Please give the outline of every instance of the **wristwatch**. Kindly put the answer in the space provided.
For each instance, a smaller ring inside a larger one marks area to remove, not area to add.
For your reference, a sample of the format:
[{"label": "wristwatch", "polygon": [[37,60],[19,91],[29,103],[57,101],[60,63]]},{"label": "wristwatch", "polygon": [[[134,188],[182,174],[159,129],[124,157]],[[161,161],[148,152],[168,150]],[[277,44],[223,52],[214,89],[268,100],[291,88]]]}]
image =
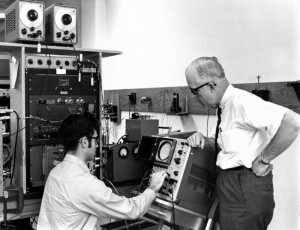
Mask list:
[{"label": "wristwatch", "polygon": [[265,162],[263,158],[262,154],[260,154],[259,160],[262,164],[267,165],[271,164],[269,162]]}]

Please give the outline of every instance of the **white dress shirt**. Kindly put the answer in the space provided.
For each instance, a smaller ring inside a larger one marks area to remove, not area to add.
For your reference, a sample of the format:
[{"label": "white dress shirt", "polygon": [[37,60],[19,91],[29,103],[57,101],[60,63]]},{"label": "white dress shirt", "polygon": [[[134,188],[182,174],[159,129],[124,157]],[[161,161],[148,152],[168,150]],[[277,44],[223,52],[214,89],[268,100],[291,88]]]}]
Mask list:
[{"label": "white dress shirt", "polygon": [[288,110],[287,108],[265,101],[258,97],[246,91],[235,88],[231,85],[229,85],[222,98],[220,105],[222,111],[221,118],[221,122],[219,130],[219,134],[218,143],[222,150],[219,153],[217,159],[217,165],[223,169],[233,168],[240,166],[244,166],[248,168],[252,168],[252,163],[256,158],[265,148],[276,133],[280,125],[284,115]]},{"label": "white dress shirt", "polygon": [[91,175],[89,169],[83,161],[74,155],[67,154],[62,162],[60,163],[51,171],[46,183],[44,192],[39,216],[37,229],[40,230],[91,230],[96,229],[95,227],[98,217],[121,219],[136,219],[145,213],[150,206],[155,197],[155,193],[152,189],[147,189],[140,195],[132,198],[128,198],[115,195],[102,181]]}]

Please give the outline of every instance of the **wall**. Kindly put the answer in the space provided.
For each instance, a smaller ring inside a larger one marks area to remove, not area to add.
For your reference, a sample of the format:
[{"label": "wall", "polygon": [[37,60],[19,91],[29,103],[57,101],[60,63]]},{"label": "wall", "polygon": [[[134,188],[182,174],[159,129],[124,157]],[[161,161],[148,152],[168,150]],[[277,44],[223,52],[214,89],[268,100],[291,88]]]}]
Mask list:
[{"label": "wall", "polygon": [[249,1],[229,0],[225,1],[217,0],[213,1],[207,0],[135,0],[129,1],[117,0],[113,1],[106,1],[106,25],[105,30],[108,43],[102,45],[110,49],[124,50],[124,55],[106,61],[109,68],[105,68],[104,87],[109,89],[150,87],[177,86],[185,85],[184,72],[187,65],[194,59],[200,56],[215,56],[219,58],[225,69],[226,74],[232,83],[240,83],[257,82],[256,76],[261,74],[263,82],[289,80],[300,80],[300,68],[298,64],[300,60],[299,45],[300,39],[300,17],[298,13],[300,9],[300,2],[296,0]]},{"label": "wall", "polygon": [[[218,0],[213,1],[207,0],[138,0],[124,1],[120,0],[108,1],[101,0],[97,9],[94,8],[96,0],[89,0],[85,6],[87,11],[83,15],[103,13],[99,21],[95,20],[95,31],[91,28],[83,37],[83,47],[119,50],[124,51],[123,55],[108,58],[103,61],[103,89],[124,89],[181,86],[186,85],[184,71],[187,65],[194,59],[200,56],[217,56],[223,65],[227,76],[232,83],[250,83],[257,82],[256,75],[262,75],[261,82],[288,81],[295,81],[300,79],[299,53],[300,31],[300,2],[296,0],[274,0],[270,1],[250,0],[246,1],[232,0],[228,1]],[[274,178],[276,207],[273,220],[268,230],[287,229],[300,229],[300,205],[299,160],[300,137],[283,155],[274,161]],[[164,114],[150,114],[155,118],[159,118],[161,123],[183,131],[192,129],[206,132],[206,116],[199,116],[191,115],[184,117],[168,116]],[[113,139],[117,140],[125,132],[124,121],[128,116],[127,112],[122,112],[124,119],[119,126],[112,125],[110,131]],[[84,26],[94,22],[88,18],[82,18]],[[210,117],[208,130],[215,124],[215,118]]]}]

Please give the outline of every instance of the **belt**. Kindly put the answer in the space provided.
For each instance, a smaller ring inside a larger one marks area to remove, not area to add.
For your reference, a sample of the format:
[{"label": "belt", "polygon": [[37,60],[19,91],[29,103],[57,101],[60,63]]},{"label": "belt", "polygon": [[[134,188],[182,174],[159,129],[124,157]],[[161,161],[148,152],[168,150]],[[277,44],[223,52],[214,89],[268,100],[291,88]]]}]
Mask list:
[{"label": "belt", "polygon": [[252,168],[248,168],[244,166],[237,166],[239,167],[225,169],[223,170],[228,172],[233,171],[242,171],[246,169],[247,170],[252,171]]}]

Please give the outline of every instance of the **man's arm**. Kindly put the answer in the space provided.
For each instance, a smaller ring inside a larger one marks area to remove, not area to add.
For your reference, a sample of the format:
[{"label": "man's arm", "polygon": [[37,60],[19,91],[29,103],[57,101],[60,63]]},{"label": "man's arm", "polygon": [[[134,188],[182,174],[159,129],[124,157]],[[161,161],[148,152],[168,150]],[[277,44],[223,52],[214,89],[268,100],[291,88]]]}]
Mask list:
[{"label": "man's arm", "polygon": [[255,173],[259,176],[264,176],[273,168],[268,166],[268,163],[274,159],[287,149],[294,141],[297,137],[299,133],[300,129],[300,115],[292,111],[288,111],[284,116],[282,120],[281,124],[276,133],[267,146],[262,152],[255,160],[252,168]]},{"label": "man's arm", "polygon": [[195,133],[188,138],[187,139],[189,146],[194,147],[201,148],[203,149],[205,145],[212,144],[214,143],[215,139],[213,138],[206,138],[202,133],[198,132]]},{"label": "man's arm", "polygon": [[261,154],[262,158],[265,162],[269,162],[274,159],[288,148],[294,141],[297,137],[299,133],[300,129],[300,115],[292,111],[288,111],[284,116],[280,126],[274,137],[272,139],[269,144],[263,151]]}]

